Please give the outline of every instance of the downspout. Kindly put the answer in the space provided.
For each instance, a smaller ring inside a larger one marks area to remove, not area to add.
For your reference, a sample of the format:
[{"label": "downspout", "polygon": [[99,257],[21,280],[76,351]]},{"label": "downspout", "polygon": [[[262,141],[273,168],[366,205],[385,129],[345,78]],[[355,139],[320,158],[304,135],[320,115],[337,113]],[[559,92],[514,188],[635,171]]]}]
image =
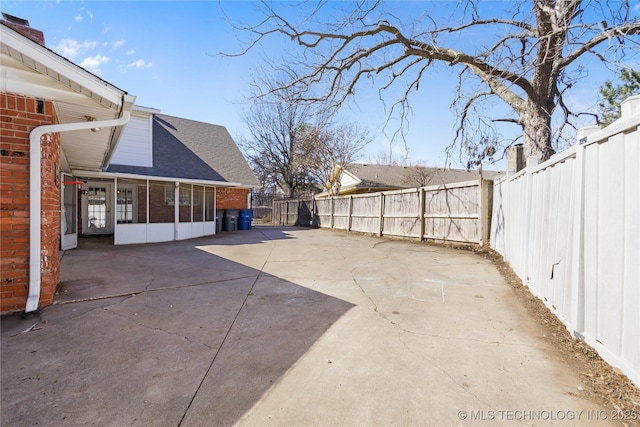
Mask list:
[{"label": "downspout", "polygon": [[25,314],[37,312],[41,289],[41,200],[40,196],[41,184],[41,137],[46,134],[95,128],[99,127],[104,128],[125,125],[129,120],[131,114],[127,111],[123,111],[121,117],[117,119],[98,121],[90,121],[40,126],[33,129],[30,134],[30,188],[29,192],[30,204],[30,221],[29,284],[29,293],[26,304]]}]

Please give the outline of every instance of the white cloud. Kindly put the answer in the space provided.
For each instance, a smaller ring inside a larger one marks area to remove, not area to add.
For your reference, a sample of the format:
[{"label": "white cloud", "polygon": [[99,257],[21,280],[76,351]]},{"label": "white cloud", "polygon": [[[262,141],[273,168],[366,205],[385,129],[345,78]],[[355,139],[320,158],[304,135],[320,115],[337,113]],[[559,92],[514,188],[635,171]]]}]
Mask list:
[{"label": "white cloud", "polygon": [[100,73],[100,66],[109,62],[110,58],[102,55],[96,55],[94,56],[85,58],[79,65],[84,68],[92,72],[96,73]]},{"label": "white cloud", "polygon": [[92,12],[88,11],[87,12],[87,16],[89,17],[91,24],[93,21],[93,17],[94,17]]},{"label": "white cloud", "polygon": [[127,55],[133,55],[135,53],[135,49],[131,49],[127,51],[126,54]]},{"label": "white cloud", "polygon": [[81,22],[83,19],[82,15],[79,14],[74,17],[74,21],[79,22]]},{"label": "white cloud", "polygon": [[123,46],[126,42],[126,40],[120,40],[113,43],[113,47],[116,48]]},{"label": "white cloud", "polygon": [[148,63],[142,59],[139,59],[127,65],[128,67],[139,68],[150,68],[152,67],[152,63]]},{"label": "white cloud", "polygon": [[54,47],[54,50],[59,53],[63,56],[71,60],[75,59],[81,49],[92,49],[97,46],[97,42],[93,41],[87,41],[80,43],[78,41],[70,39],[63,39],[59,44]]}]

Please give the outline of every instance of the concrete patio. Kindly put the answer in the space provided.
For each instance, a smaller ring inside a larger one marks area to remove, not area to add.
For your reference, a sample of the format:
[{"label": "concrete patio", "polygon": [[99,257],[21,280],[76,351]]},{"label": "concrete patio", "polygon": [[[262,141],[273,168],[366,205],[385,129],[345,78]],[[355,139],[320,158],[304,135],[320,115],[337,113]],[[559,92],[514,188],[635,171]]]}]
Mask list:
[{"label": "concrete patio", "polygon": [[323,230],[266,226],[199,239],[150,245],[112,246],[107,239],[81,239],[80,248],[65,252],[62,262],[62,283],[54,305],[42,310],[39,317],[10,316],[2,319],[1,352],[1,424],[8,426],[52,426],[85,425],[114,426],[204,426],[227,425],[266,426],[349,426],[608,425],[590,415],[605,409],[583,397],[580,377],[544,338],[544,333],[520,305],[493,265],[472,253],[445,248]]}]

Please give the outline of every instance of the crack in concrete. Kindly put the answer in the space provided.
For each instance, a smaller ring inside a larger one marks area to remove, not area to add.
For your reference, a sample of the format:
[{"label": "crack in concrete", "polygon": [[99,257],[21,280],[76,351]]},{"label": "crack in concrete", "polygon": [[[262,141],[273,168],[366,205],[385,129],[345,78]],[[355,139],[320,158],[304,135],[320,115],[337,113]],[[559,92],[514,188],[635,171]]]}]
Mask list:
[{"label": "crack in concrete", "polygon": [[[356,278],[353,270],[359,267],[356,267],[351,270],[352,280],[369,301],[375,313],[383,319],[403,332],[408,334],[412,334],[420,336],[426,336],[446,340],[454,340],[474,342],[485,344],[491,344],[518,347],[531,348],[535,348],[537,347],[524,343],[512,343],[501,341],[492,340],[492,341],[468,337],[445,336],[438,334],[432,334],[424,332],[420,332],[409,329],[403,326],[398,322],[391,319],[386,315],[380,311],[377,305],[373,299],[366,291]],[[492,326],[495,331],[495,327],[492,324]]]},{"label": "crack in concrete", "polygon": [[255,286],[260,277],[263,273],[265,268],[275,249],[278,243],[275,243],[267,255],[257,275],[249,277],[254,277],[252,284],[238,309],[219,346],[215,349],[215,353],[198,386],[194,392],[192,397],[186,409],[185,409],[179,422],[178,427],[182,426],[194,402],[211,370],[227,340],[242,310],[245,306],[250,295],[252,295]]},{"label": "crack in concrete", "polygon": [[407,351],[413,355],[421,358],[421,360],[425,360],[433,367],[438,370],[446,376],[454,384],[466,393],[476,399],[477,401],[486,405],[491,409],[496,410],[492,405],[485,401],[480,398],[477,394],[472,392],[468,387],[465,387],[465,384],[458,381],[446,370],[433,361],[429,356],[422,354],[418,354],[411,349],[402,339],[402,333],[398,333],[398,339],[403,346]]},{"label": "crack in concrete", "polygon": [[171,286],[149,289],[146,286],[144,290],[127,292],[119,294],[101,295],[103,296],[81,298],[64,301],[54,302],[54,305],[64,305],[83,302],[115,298],[134,296],[148,292],[154,292],[170,290],[185,289],[192,287],[223,283],[238,280],[251,279],[257,275],[248,275],[246,276],[242,276],[219,280],[209,281],[177,286]]},{"label": "crack in concrete", "polygon": [[205,343],[201,342],[196,342],[192,340],[188,337],[184,335],[166,330],[162,328],[146,325],[138,318],[136,318],[136,313],[132,316],[117,312],[110,309],[110,307],[118,305],[125,301],[120,301],[122,302],[114,304],[111,306],[101,308],[112,314],[129,320],[146,329],[157,331],[165,333],[169,335],[176,336],[181,338],[192,344],[196,344],[201,345],[209,349],[213,349],[213,347]]}]

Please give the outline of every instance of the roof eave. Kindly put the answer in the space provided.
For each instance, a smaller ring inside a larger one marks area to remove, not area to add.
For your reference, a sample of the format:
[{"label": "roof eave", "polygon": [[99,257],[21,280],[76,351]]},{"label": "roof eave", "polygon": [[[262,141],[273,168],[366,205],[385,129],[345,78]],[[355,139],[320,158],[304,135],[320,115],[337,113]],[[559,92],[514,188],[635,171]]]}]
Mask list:
[{"label": "roof eave", "polygon": [[120,89],[45,47],[24,36],[6,25],[0,24],[2,53],[20,62],[27,67],[37,72],[48,76],[73,90],[91,98],[100,105],[116,111],[122,108],[122,98],[127,92]]}]

